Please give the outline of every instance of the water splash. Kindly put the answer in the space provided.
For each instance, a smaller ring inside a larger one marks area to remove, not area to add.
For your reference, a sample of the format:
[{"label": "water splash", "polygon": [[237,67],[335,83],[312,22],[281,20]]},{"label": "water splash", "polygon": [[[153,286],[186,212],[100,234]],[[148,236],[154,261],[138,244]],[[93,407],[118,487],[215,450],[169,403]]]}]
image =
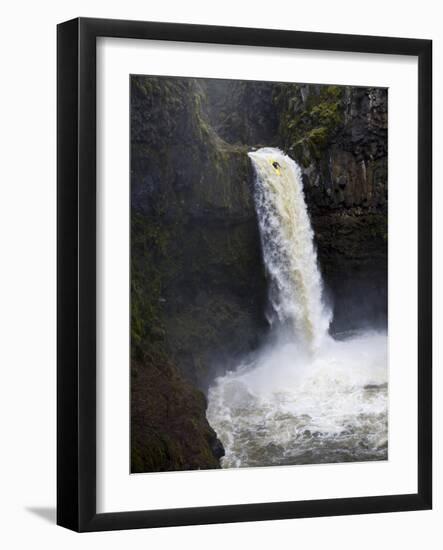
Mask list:
[{"label": "water splash", "polygon": [[226,454],[222,461],[223,468],[387,460],[388,425],[387,418],[387,357],[386,334],[375,333],[353,334],[343,341],[328,339],[316,353],[303,352],[297,344],[285,340],[269,343],[257,355],[244,361],[234,370],[217,379],[209,391],[207,417],[224,446]]},{"label": "water splash", "polygon": [[265,267],[270,278],[269,295],[271,310],[269,321],[273,324],[292,324],[294,331],[294,335],[314,349],[319,347],[327,334],[331,318],[331,313],[322,302],[322,282],[317,262],[313,233],[304,197],[301,171],[297,164],[278,149],[264,148],[249,154],[256,174],[255,191],[254,195],[259,223]]}]

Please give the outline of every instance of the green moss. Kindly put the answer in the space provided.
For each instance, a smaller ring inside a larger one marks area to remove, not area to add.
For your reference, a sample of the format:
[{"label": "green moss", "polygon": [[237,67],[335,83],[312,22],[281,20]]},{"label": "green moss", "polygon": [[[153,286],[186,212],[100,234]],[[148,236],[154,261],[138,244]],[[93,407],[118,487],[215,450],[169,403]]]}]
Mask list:
[{"label": "green moss", "polygon": [[142,447],[136,444],[132,445],[131,460],[131,470],[133,473],[161,471],[165,469],[181,470],[184,462],[181,445],[166,433],[158,434],[148,429],[148,435],[145,440],[145,444]]},{"label": "green moss", "polygon": [[313,86],[303,92],[306,96],[302,96],[302,87],[298,85],[287,85],[276,88],[274,95],[274,101],[281,111],[280,133],[283,138],[285,148],[292,152],[297,159],[303,166],[307,167],[313,159],[319,159],[343,123],[342,88],[337,86],[323,86],[318,89]]},{"label": "green moss", "polygon": [[160,309],[162,287],[163,283],[161,270],[156,265],[165,255],[169,238],[169,232],[160,224],[154,220],[134,212],[131,219],[131,354],[136,357],[142,357],[144,352],[147,348],[158,347],[164,341],[165,331]]}]

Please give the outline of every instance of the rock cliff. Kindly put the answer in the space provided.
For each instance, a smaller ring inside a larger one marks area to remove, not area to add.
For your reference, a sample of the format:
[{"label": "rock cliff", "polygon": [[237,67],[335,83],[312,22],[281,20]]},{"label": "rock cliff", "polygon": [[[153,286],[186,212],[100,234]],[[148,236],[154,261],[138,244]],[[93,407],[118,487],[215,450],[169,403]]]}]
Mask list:
[{"label": "rock cliff", "polygon": [[303,169],[305,194],[315,232],[320,266],[326,283],[328,299],[334,304],[334,331],[386,323],[387,265],[387,91],[380,89],[134,76],[131,80],[131,242],[132,470],[139,471],[217,467],[222,448],[206,419],[204,391],[216,374],[234,365],[235,359],[256,348],[267,327],[265,322],[266,284],[256,217],[252,197],[252,174],[247,152],[251,147],[278,146],[295,159]]}]

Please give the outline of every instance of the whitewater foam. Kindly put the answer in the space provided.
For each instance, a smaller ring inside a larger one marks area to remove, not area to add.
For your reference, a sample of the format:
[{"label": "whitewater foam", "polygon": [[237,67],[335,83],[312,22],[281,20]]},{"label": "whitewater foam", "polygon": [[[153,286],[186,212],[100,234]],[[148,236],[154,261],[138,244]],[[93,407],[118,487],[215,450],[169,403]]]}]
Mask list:
[{"label": "whitewater foam", "polygon": [[225,447],[226,455],[222,460],[223,467],[257,466],[375,460],[387,459],[387,379],[386,364],[387,358],[386,333],[365,333],[340,342],[330,338],[315,355],[303,352],[298,344],[285,342],[265,348],[247,363],[243,363],[236,369],[217,379],[209,392],[207,416]]}]

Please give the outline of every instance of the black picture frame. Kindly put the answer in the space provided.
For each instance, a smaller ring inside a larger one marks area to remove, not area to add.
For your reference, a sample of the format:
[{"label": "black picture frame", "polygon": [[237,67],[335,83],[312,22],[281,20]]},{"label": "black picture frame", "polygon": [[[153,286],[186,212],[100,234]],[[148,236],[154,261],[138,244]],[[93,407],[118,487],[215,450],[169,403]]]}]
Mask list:
[{"label": "black picture frame", "polygon": [[[57,137],[58,224],[57,361],[57,524],[78,532],[295,518],[431,509],[432,503],[432,210],[432,44],[430,40],[350,35],[134,21],[79,18],[57,25],[58,62]],[[218,44],[259,46],[331,51],[406,55],[418,57],[418,407],[418,490],[416,494],[252,504],[110,513],[96,513],[96,162],[96,41],[98,37],[131,38]]]}]

